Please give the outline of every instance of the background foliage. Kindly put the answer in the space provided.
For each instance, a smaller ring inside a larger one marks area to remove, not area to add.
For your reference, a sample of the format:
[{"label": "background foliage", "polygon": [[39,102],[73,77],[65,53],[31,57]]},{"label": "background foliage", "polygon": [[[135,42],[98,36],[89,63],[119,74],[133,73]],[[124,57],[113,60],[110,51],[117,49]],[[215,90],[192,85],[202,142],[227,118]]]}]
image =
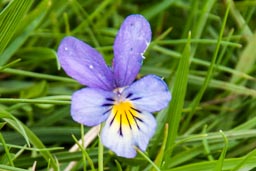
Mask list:
[{"label": "background foliage", "polygon": [[[256,69],[256,31],[256,0],[242,0],[238,1],[220,0],[205,1],[197,0],[142,0],[138,1],[132,0],[74,0],[66,1],[44,0],[40,1],[24,0],[0,0],[0,148],[0,170],[118,170],[129,170],[133,171],[148,170],[183,171],[218,171],[222,170],[239,171],[256,170],[256,99],[256,81],[255,77]],[[68,35],[76,36],[99,50],[110,65],[113,56],[112,45],[120,25],[126,16],[135,13],[139,13],[145,16],[150,22],[153,33],[153,41],[146,53],[146,57],[140,75],[155,74],[164,77],[172,92],[173,98],[168,108],[156,114],[158,125],[156,133],[150,143],[146,153],[139,152],[135,159],[126,159],[118,157],[107,149],[102,150],[97,137],[98,129],[84,127],[71,120],[69,107],[71,94],[82,86],[67,76],[59,67],[56,56],[56,50],[62,38]],[[71,148],[82,136],[87,133],[81,145]],[[88,148],[80,148],[83,144]]]}]

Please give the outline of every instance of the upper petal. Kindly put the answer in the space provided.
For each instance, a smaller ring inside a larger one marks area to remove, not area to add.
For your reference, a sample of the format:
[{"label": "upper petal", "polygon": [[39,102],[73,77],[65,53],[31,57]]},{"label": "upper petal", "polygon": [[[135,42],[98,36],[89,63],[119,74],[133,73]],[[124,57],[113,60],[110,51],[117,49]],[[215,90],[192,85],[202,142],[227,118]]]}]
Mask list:
[{"label": "upper petal", "polygon": [[153,112],[158,111],[166,107],[171,99],[171,95],[165,82],[159,77],[155,75],[147,75],[134,83],[123,91],[124,96],[131,100],[137,109],[144,111]]},{"label": "upper petal", "polygon": [[114,50],[113,69],[115,81],[117,87],[123,87],[131,84],[134,80],[139,71],[143,61],[143,54],[147,48],[151,40],[151,30],[150,25],[144,17],[140,15],[130,15],[123,22],[115,40],[114,45]]},{"label": "upper petal", "polygon": [[74,93],[73,92],[71,103],[71,115],[74,120],[79,123],[83,124],[87,126],[92,126],[97,125],[106,120],[109,115],[111,111],[113,101],[113,93],[99,89],[89,88],[84,88],[80,90],[79,90]]},{"label": "upper petal", "polygon": [[63,39],[59,46],[57,54],[58,55],[58,59],[62,67],[68,75],[75,79],[80,83],[89,87],[96,88],[100,88],[106,90],[113,90],[113,72],[109,69],[100,53],[90,46],[79,40],[73,37],[69,36]]}]

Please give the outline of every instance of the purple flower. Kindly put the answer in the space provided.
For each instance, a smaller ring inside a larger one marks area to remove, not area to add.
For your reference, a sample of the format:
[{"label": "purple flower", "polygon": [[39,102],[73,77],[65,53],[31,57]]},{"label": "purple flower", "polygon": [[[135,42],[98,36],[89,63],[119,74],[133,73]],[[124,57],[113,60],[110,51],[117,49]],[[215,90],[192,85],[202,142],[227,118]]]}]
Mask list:
[{"label": "purple flower", "polygon": [[68,75],[87,87],[77,91],[72,95],[71,110],[72,118],[77,122],[89,126],[97,125],[105,121],[105,124],[101,133],[101,139],[103,144],[118,155],[128,158],[132,158],[136,156],[135,146],[145,151],[149,141],[156,129],[156,121],[151,113],[158,111],[166,107],[171,99],[171,95],[165,82],[159,77],[155,75],[148,75],[134,82],[135,78],[139,71],[144,58],[143,54],[147,48],[151,40],[151,31],[150,26],[146,19],[140,15],[130,15],[125,20],[121,26],[114,43],[114,56],[112,69],[108,67],[100,53],[90,46],[73,37],[65,37],[62,41],[57,52],[59,61],[62,67]]}]

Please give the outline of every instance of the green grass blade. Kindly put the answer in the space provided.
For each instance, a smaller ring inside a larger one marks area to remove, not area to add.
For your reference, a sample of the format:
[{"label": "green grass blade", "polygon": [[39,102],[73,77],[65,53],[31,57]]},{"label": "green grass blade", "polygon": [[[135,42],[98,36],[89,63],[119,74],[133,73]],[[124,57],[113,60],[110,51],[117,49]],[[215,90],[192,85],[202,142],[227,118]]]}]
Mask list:
[{"label": "green grass blade", "polygon": [[[166,145],[168,134],[168,124],[166,124],[165,127],[164,131],[164,135],[163,142],[160,149],[154,162],[155,162],[156,166],[161,167],[163,159],[165,153]],[[155,171],[153,168],[152,171]]]},{"label": "green grass blade", "polygon": [[225,144],[221,154],[216,164],[215,169],[212,170],[214,171],[221,171],[223,167],[224,160],[227,152],[228,146],[228,140],[224,133],[221,131],[220,132],[220,133],[222,136],[224,140]]},{"label": "green grass blade", "polygon": [[146,17],[148,19],[150,19],[158,14],[163,10],[171,6],[175,1],[176,0],[164,0],[163,2],[159,3],[158,2],[154,5],[153,5],[149,8],[144,11],[142,11],[142,15]]},{"label": "green grass blade", "polygon": [[[213,161],[214,159],[213,155],[211,153],[211,147],[210,149],[209,144],[206,138],[205,137],[202,141],[202,142],[204,149],[204,150],[207,155],[207,157],[209,161]],[[206,124],[203,129],[203,132],[201,133],[206,134],[206,130],[207,126]]]},{"label": "green grass blade", "polygon": [[[1,30],[0,39],[0,54],[2,53],[12,38],[16,31],[19,25],[30,7],[31,7],[33,0],[24,0],[26,1],[18,0],[14,0],[9,3],[9,5],[1,12],[0,17],[0,32]],[[2,64],[4,63],[0,62],[0,65],[4,65]],[[2,58],[0,55],[0,61],[1,59]]]},{"label": "green grass blade", "polygon": [[245,156],[244,159],[239,162],[231,171],[239,171],[242,167],[243,169],[243,167],[250,158],[254,158],[255,154],[256,154],[256,150],[254,150],[252,151]]},{"label": "green grass blade", "polygon": [[174,84],[174,87],[172,91],[172,100],[169,107],[167,122],[169,126],[168,136],[166,145],[168,153],[165,153],[164,159],[166,160],[170,155],[176,139],[178,132],[179,125],[183,107],[187,87],[189,68],[190,48],[190,37],[191,35],[189,33],[188,37],[188,41],[184,49],[183,54],[180,60],[178,67]]},{"label": "green grass blade", "polygon": [[16,167],[9,166],[0,164],[0,169],[4,169],[1,171],[29,171],[26,169],[24,169]]},{"label": "green grass blade", "polygon": [[4,51],[2,55],[1,54],[0,65],[1,65],[5,64],[13,55],[24,43],[38,26],[44,18],[46,15],[49,8],[48,2],[46,1],[42,1],[35,10],[29,13],[23,20],[23,21],[18,28],[17,32],[18,32],[14,39]]},{"label": "green grass blade", "polygon": [[[197,163],[189,164],[182,166],[170,169],[164,169],[160,171],[212,171],[212,170],[216,165],[217,161],[208,161],[206,162],[201,162]],[[233,159],[225,159],[223,165],[223,170],[228,170],[232,169],[235,165],[245,159],[241,158],[235,158]],[[244,163],[243,168],[242,166],[243,171],[250,171],[251,169],[256,167],[256,161],[255,163],[256,158],[255,156],[251,158]]]},{"label": "green grass blade", "polygon": [[6,156],[7,156],[8,161],[11,166],[14,166],[13,160],[10,154],[9,149],[7,146],[5,141],[4,138],[0,132],[0,140],[4,148]]},{"label": "green grass blade", "polygon": [[12,126],[13,128],[23,136],[28,146],[30,146],[30,142],[25,130],[22,123],[16,118],[12,115],[6,111],[0,108],[0,111],[1,115],[0,113],[1,118],[3,118],[5,122]]},{"label": "green grass blade", "polygon": [[115,161],[117,167],[117,171],[123,171],[122,168],[121,164],[117,161],[119,160],[115,160]]},{"label": "green grass blade", "polygon": [[[41,148],[45,149],[46,148],[40,139],[26,126],[9,113],[5,111],[2,110],[0,113],[5,113],[1,116],[2,119],[13,127],[16,131],[21,133],[25,139],[35,146],[35,147],[40,149]],[[54,157],[52,155],[49,151],[40,151],[40,152],[47,162],[49,161],[50,166],[57,170],[57,164]],[[2,116],[6,116],[8,117],[4,118]]]},{"label": "green grass blade", "polygon": [[226,11],[221,28],[217,43],[216,48],[214,52],[212,60],[210,65],[205,79],[203,84],[201,88],[194,99],[191,104],[192,109],[188,116],[188,117],[185,122],[182,128],[182,132],[184,132],[184,130],[188,128],[189,123],[191,120],[194,113],[196,109],[196,108],[200,102],[213,76],[215,69],[215,67],[214,66],[217,60],[218,55],[220,47],[220,43],[222,39],[229,12],[230,6],[230,2],[229,5],[227,7]]},{"label": "green grass blade", "polygon": [[19,75],[35,78],[45,79],[47,80],[60,81],[64,82],[77,83],[76,81],[70,78],[65,77],[57,76],[46,74],[33,72],[21,70],[17,69],[7,68],[0,71],[0,72],[5,73],[13,74],[15,75]]},{"label": "green grass blade", "polygon": [[[217,0],[212,0],[210,1],[204,1],[203,5],[202,6],[204,7],[200,7],[199,6],[197,7],[201,9],[198,9],[199,16],[198,19],[197,24],[191,23],[193,28],[194,25],[194,27],[191,34],[192,34],[192,38],[200,38],[204,29],[208,18],[211,10],[216,1]],[[194,56],[194,55],[197,49],[197,44],[193,46],[191,46],[191,54],[193,60]]]},{"label": "green grass blade", "polygon": [[[239,71],[244,73],[248,73],[252,71],[255,66],[256,58],[256,49],[255,51],[256,43],[256,33],[254,33],[251,38],[250,38],[248,43],[241,55],[237,64],[235,68],[236,71]],[[231,82],[234,83],[235,83],[241,79],[234,75],[232,75]]]},{"label": "green grass blade", "polygon": [[[218,68],[218,70],[233,74],[234,75],[237,77],[245,79],[255,80],[255,78],[247,74],[236,70],[222,65],[216,65],[215,63],[214,67]],[[162,47],[158,45],[154,45],[153,48],[156,51],[165,54],[169,56],[171,56],[175,58],[180,58],[181,54],[175,51]],[[212,64],[210,62],[200,59],[194,58],[190,61],[194,64],[195,64],[203,66],[208,67]],[[168,77],[169,72],[167,72],[166,74]],[[156,72],[160,69],[158,69],[154,72]],[[142,69],[147,67],[145,66]],[[161,74],[163,74],[162,72]],[[209,42],[208,43],[209,45]]]},{"label": "green grass blade", "polygon": [[[224,81],[223,81],[212,79],[209,83],[208,87],[220,89],[229,91],[235,94],[237,94],[249,96],[256,97],[256,90],[248,88],[244,86],[233,84],[235,83],[231,83]],[[193,75],[189,75],[189,82],[194,84],[197,85],[203,85],[203,84],[205,80],[203,77]]]},{"label": "green grass blade", "polygon": [[[247,24],[245,20],[239,11],[236,7],[236,6],[233,0],[224,0],[227,2],[231,3],[231,6],[230,11],[231,15],[234,19],[239,28],[240,29],[241,29],[242,34],[248,35],[252,35],[253,34],[250,28]],[[244,39],[248,40],[247,37]]]},{"label": "green grass blade", "polygon": [[156,171],[161,171],[159,167],[145,154],[139,149],[137,147],[136,150],[145,160],[149,162]]}]

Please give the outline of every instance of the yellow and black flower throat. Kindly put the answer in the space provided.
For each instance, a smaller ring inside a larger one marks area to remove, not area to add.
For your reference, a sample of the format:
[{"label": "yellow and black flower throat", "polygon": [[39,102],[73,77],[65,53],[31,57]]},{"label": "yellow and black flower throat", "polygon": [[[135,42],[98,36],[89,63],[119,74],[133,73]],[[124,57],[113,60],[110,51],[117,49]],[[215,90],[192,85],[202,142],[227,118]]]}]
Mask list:
[{"label": "yellow and black flower throat", "polygon": [[128,129],[127,128],[131,130],[136,129],[140,130],[140,124],[144,122],[143,121],[140,116],[142,113],[141,111],[135,108],[132,101],[134,101],[140,99],[140,97],[132,98],[131,99],[132,95],[130,92],[124,99],[120,100],[122,98],[115,99],[109,98],[105,99],[110,103],[106,103],[101,106],[107,106],[111,107],[104,113],[106,113],[110,112],[110,115],[111,119],[109,125],[110,126],[115,125],[119,125],[119,135],[122,136],[124,135],[124,129]]}]

